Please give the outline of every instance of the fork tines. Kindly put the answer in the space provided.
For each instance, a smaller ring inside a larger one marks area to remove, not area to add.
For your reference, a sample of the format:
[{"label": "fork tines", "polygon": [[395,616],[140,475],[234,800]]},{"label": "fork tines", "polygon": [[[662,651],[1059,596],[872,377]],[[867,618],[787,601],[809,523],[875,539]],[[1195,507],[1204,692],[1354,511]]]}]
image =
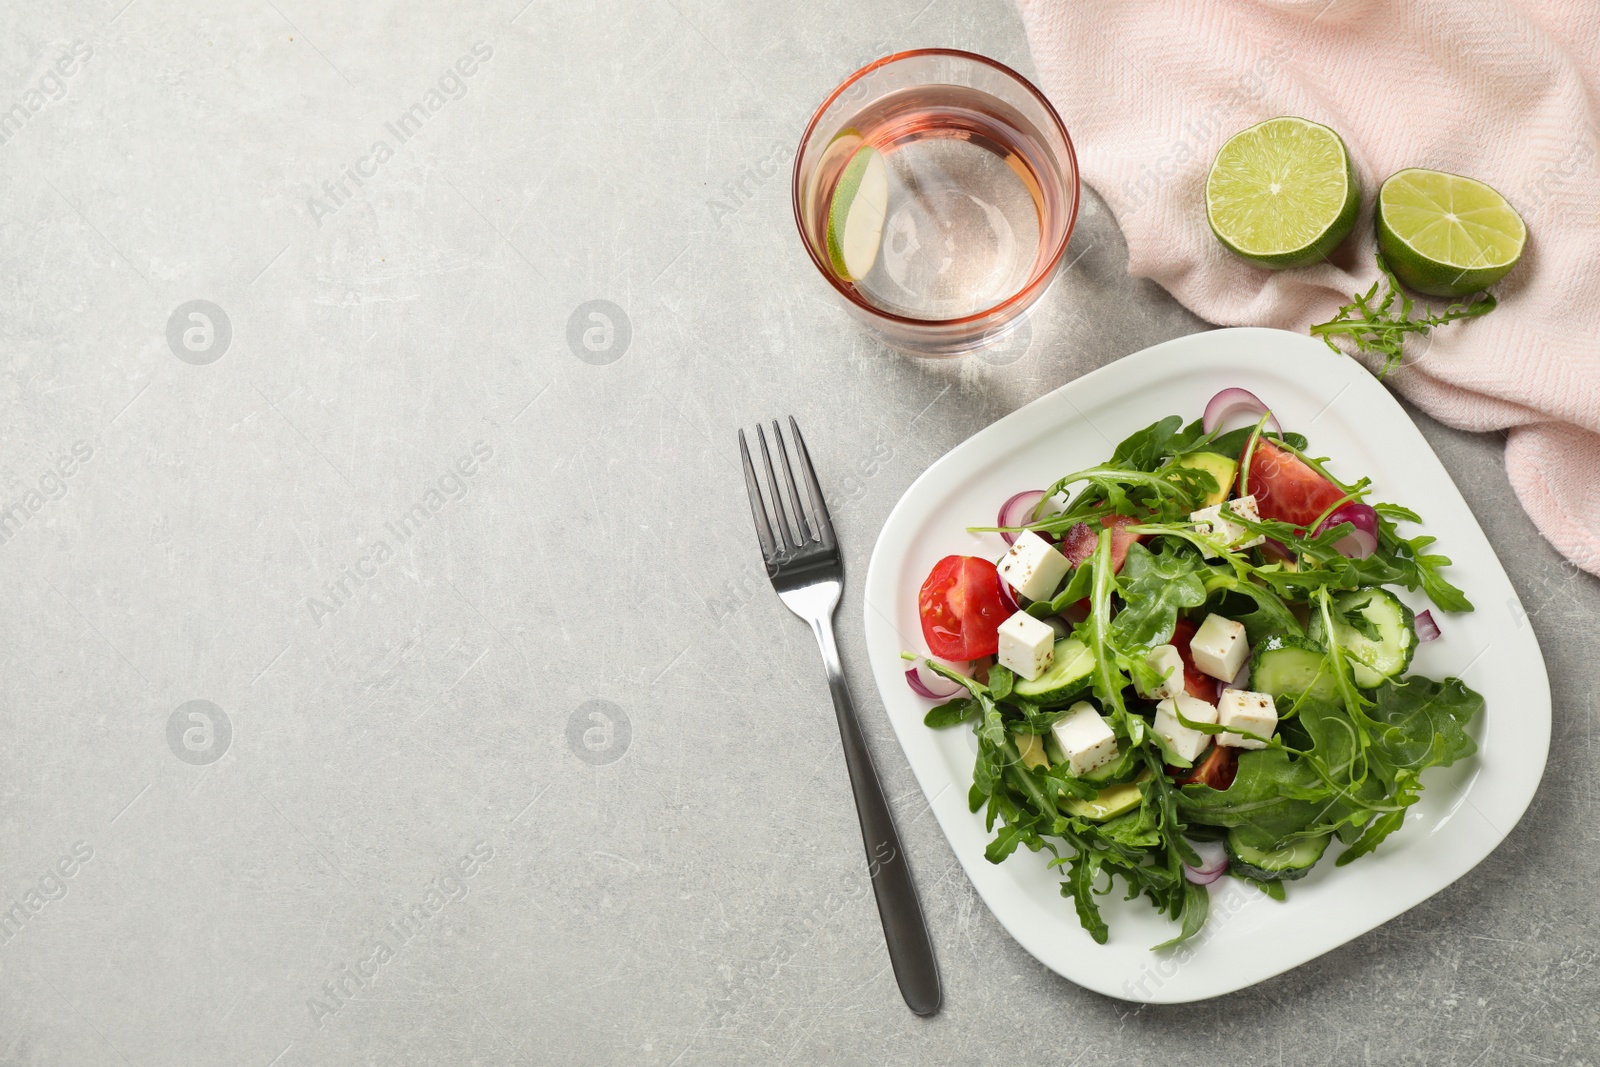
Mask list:
[{"label": "fork tines", "polygon": [[827,509],[806,447],[795,419],[789,416],[789,427],[804,476],[811,509],[809,517],[803,505],[788,448],[777,419],[771,422],[784,477],[781,489],[764,428],[758,425],[757,432],[771,506],[766,504],[743,429],[738,433],[745,477],[754,520],[764,557],[769,563],[813,544],[832,550],[837,544]]}]

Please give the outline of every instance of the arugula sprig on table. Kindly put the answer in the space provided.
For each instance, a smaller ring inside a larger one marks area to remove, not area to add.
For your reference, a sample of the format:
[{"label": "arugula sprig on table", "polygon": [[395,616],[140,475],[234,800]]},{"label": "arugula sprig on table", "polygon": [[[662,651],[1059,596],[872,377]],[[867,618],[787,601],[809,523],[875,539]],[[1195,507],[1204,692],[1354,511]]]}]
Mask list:
[{"label": "arugula sprig on table", "polygon": [[1485,315],[1495,309],[1497,302],[1492,293],[1484,292],[1470,301],[1451,303],[1439,312],[1429,311],[1414,317],[1415,302],[1403,289],[1379,252],[1375,257],[1381,276],[1365,293],[1355,294],[1351,303],[1341,307],[1333,319],[1310,327],[1309,334],[1322,338],[1332,350],[1343,353],[1334,339],[1341,337],[1353,342],[1357,352],[1383,355],[1384,362],[1377,376],[1380,380],[1402,363],[1404,341],[1409,335],[1426,336],[1434,328],[1457,320]]}]

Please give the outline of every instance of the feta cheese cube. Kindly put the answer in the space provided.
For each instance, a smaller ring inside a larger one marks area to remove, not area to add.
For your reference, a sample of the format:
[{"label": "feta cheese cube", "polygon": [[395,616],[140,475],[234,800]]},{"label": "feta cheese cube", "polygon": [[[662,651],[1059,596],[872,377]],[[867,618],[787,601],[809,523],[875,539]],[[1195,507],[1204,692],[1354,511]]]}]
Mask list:
[{"label": "feta cheese cube", "polygon": [[1022,533],[998,566],[999,575],[1020,594],[1031,600],[1047,600],[1054,594],[1071,567],[1065,557],[1035,532],[1030,530]]},{"label": "feta cheese cube", "polygon": [[1177,718],[1177,712],[1192,722],[1214,725],[1218,720],[1218,708],[1203,700],[1185,695],[1180,695],[1174,698],[1164,699],[1158,705],[1152,728],[1182,758],[1192,763],[1212,742],[1212,735],[1184,725]]},{"label": "feta cheese cube", "polygon": [[1166,644],[1153,648],[1146,657],[1147,664],[1163,676],[1162,682],[1148,692],[1141,686],[1137,687],[1144,698],[1156,700],[1176,697],[1184,692],[1184,667],[1181,655],[1174,645]]},{"label": "feta cheese cube", "polygon": [[[1225,689],[1219,702],[1217,722],[1223,726],[1264,737],[1271,737],[1275,732],[1278,720],[1273,697],[1269,694],[1235,689]],[[1261,749],[1266,747],[1265,742],[1245,738],[1238,733],[1228,732],[1217,735],[1216,741],[1220,745],[1248,749]]]},{"label": "feta cheese cube", "polygon": [[1236,677],[1251,652],[1243,625],[1216,614],[1209,614],[1190,641],[1190,654],[1197,668],[1205,674],[1226,682],[1232,681]]},{"label": "feta cheese cube", "polygon": [[1048,624],[1035,618],[1024,611],[1018,611],[998,627],[998,661],[1020,677],[1030,680],[1037,678],[1052,664],[1056,637],[1054,629]]},{"label": "feta cheese cube", "polygon": [[[1223,504],[1216,504],[1191,513],[1190,520],[1200,533],[1221,538],[1233,549],[1243,549],[1264,543],[1265,537],[1259,534],[1247,540],[1242,540],[1249,536],[1245,527],[1231,521],[1222,514]],[[1232,512],[1254,521],[1260,521],[1254,495],[1247,495],[1226,503]],[[1217,553],[1206,551],[1207,558],[1216,558]]]},{"label": "feta cheese cube", "polygon": [[1081,775],[1113,761],[1118,757],[1119,753],[1113,730],[1088,701],[1080,701],[1070,707],[1068,715],[1057,721],[1052,727],[1052,731],[1074,775]]}]

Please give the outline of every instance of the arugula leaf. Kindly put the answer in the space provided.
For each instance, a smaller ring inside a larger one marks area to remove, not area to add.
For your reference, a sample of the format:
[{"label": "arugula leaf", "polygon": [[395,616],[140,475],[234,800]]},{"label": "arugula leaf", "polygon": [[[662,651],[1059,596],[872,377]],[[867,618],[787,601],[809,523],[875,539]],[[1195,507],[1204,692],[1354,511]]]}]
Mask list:
[{"label": "arugula leaf", "polygon": [[979,714],[982,709],[980,702],[969,696],[952,699],[929,710],[925,716],[924,722],[926,726],[937,729],[946,728],[965,721]]},{"label": "arugula leaf", "polygon": [[1364,710],[1372,703],[1362,695],[1356,686],[1336,629],[1332,619],[1332,601],[1326,587],[1319,590],[1313,609],[1321,614],[1322,635],[1326,645],[1327,663],[1333,667],[1332,675],[1344,706],[1354,728],[1358,754],[1363,762],[1359,778],[1364,779],[1366,775],[1366,749],[1371,739],[1366,728],[1370,721]]},{"label": "arugula leaf", "polygon": [[[1413,318],[1414,302],[1397,281],[1382,254],[1375,257],[1381,276],[1365,293],[1354,294],[1352,303],[1342,306],[1332,320],[1309,327],[1310,335],[1321,337],[1333,351],[1344,354],[1333,338],[1342,336],[1354,343],[1356,351],[1383,355],[1384,363],[1377,376],[1380,380],[1401,363],[1405,338],[1411,334],[1426,335],[1435,327],[1461,319],[1482,316],[1496,309],[1496,298],[1486,290],[1469,302],[1452,302],[1441,311],[1427,311]],[[1383,288],[1382,298],[1378,296],[1380,284]]]},{"label": "arugula leaf", "polygon": [[1288,604],[1274,591],[1232,574],[1220,567],[1209,567],[1203,580],[1208,597],[1219,594],[1232,595],[1253,602],[1254,607],[1246,613],[1230,607],[1224,614],[1245,626],[1248,639],[1253,646],[1272,634],[1288,634],[1303,637],[1304,631]]},{"label": "arugula leaf", "polygon": [[1073,898],[1081,925],[1098,944],[1106,944],[1109,934],[1109,929],[1102,916],[1096,901],[1094,883],[1101,866],[1101,858],[1098,853],[1085,849],[1071,860],[1066,881],[1061,884],[1061,895]]},{"label": "arugula leaf", "polygon": [[1286,892],[1284,883],[1280,880],[1264,882],[1251,878],[1235,874],[1235,878],[1255,888],[1276,901],[1281,902],[1286,901]]},{"label": "arugula leaf", "polygon": [[1455,677],[1437,681],[1416,675],[1402,682],[1389,680],[1375,692],[1373,705],[1366,715],[1378,728],[1374,733],[1371,753],[1375,771],[1391,783],[1399,781],[1401,771],[1419,772],[1426,767],[1450,765],[1477,752],[1476,743],[1464,728],[1483,710],[1484,698]]},{"label": "arugula leaf", "polygon": [[1186,941],[1198,933],[1205,923],[1209,912],[1210,897],[1206,887],[1185,881],[1180,915],[1181,925],[1180,933],[1171,939],[1153,947],[1157,951],[1172,948]]},{"label": "arugula leaf", "polygon": [[990,863],[997,864],[1009,857],[1031,832],[1029,828],[1020,823],[1013,823],[1002,827],[995,837],[986,848],[985,857]]},{"label": "arugula leaf", "polygon": [[[1236,460],[1240,457],[1250,436],[1254,431],[1254,426],[1246,426],[1227,432],[1207,441],[1202,441],[1190,450],[1215,452]],[[1302,451],[1309,444],[1303,435],[1293,432],[1287,432],[1283,434],[1262,433],[1262,439],[1278,443],[1286,443]]]},{"label": "arugula leaf", "polygon": [[1011,695],[1015,680],[1012,670],[996,662],[989,667],[987,684],[993,701],[1004,701]]},{"label": "arugula leaf", "polygon": [[1158,823],[1150,818],[1146,809],[1142,806],[1137,809],[1097,825],[1097,834],[1105,839],[1127,847],[1140,849],[1153,848],[1162,844]]},{"label": "arugula leaf", "polygon": [[1201,575],[1208,572],[1197,553],[1182,546],[1169,551],[1154,552],[1136,542],[1129,545],[1119,580],[1125,603],[1110,625],[1113,639],[1124,648],[1149,648],[1171,640],[1179,610],[1197,607],[1206,602],[1207,592]]},{"label": "arugula leaf", "polygon": [[[1098,794],[1102,783],[1093,783],[1072,774],[1068,764],[1063,761],[1040,773],[1064,791],[1089,800]],[[1115,762],[1101,769],[1106,781],[1116,781],[1126,779],[1143,761],[1137,746],[1126,746],[1119,743],[1119,748],[1123,750]]]},{"label": "arugula leaf", "polygon": [[1412,510],[1400,505],[1379,502],[1373,505],[1375,511],[1382,517],[1393,521],[1400,520],[1419,524],[1423,521],[1420,516]]},{"label": "arugula leaf", "polygon": [[1047,786],[1052,786],[1062,794],[1087,800],[1094,799],[1100,793],[1100,785],[1092,783],[1071,774],[1067,764],[1064,762],[1045,770],[1031,772],[1044,781]]},{"label": "arugula leaf", "polygon": [[1029,604],[1026,610],[1035,617],[1046,618],[1059,614],[1078,602],[1088,598],[1093,588],[1094,573],[1092,557],[1073,570],[1066,584],[1051,601],[1037,601]]},{"label": "arugula leaf", "polygon": [[1137,747],[1147,735],[1145,720],[1128,713],[1122,693],[1131,683],[1126,671],[1131,668],[1131,656],[1119,648],[1111,627],[1113,594],[1120,588],[1111,566],[1110,531],[1102,529],[1098,537],[1095,554],[1091,557],[1094,575],[1089,616],[1074,630],[1094,656],[1095,664],[1092,681],[1092,690],[1115,733],[1129,746]]},{"label": "arugula leaf", "polygon": [[1051,484],[1045,491],[1046,498],[1061,493],[1069,486],[1079,483],[1087,484],[1062,512],[1029,524],[1029,528],[1058,535],[1080,522],[1097,521],[1111,513],[1131,516],[1153,511],[1161,515],[1187,515],[1198,503],[1195,477],[1184,468],[1168,468],[1152,472],[1101,465],[1072,473]]},{"label": "arugula leaf", "polygon": [[1396,576],[1385,580],[1389,583],[1399,583],[1412,590],[1420,587],[1433,603],[1442,610],[1470,613],[1474,608],[1462,591],[1444,578],[1440,571],[1451,564],[1449,557],[1425,551],[1437,541],[1433,536],[1421,535],[1410,539],[1400,536],[1396,521],[1421,522],[1420,517],[1411,510],[1397,505],[1382,503],[1373,506],[1379,517],[1379,549],[1371,559],[1384,559],[1396,572]]},{"label": "arugula leaf", "polygon": [[[1200,823],[1239,829],[1245,844],[1269,851],[1285,837],[1308,826],[1318,818],[1329,792],[1310,764],[1292,758],[1284,749],[1269,749],[1245,752],[1240,756],[1235,780],[1227,790],[1218,791],[1207,785],[1196,783],[1181,786],[1181,808],[1185,816]],[[1302,719],[1308,709],[1302,708]]]},{"label": "arugula leaf", "polygon": [[1399,772],[1391,802],[1398,806],[1380,814],[1367,826],[1365,830],[1336,861],[1336,866],[1344,866],[1363,855],[1371,853],[1389,834],[1402,827],[1407,809],[1420,799],[1421,789],[1417,774],[1408,768]]},{"label": "arugula leaf", "polygon": [[[1181,418],[1174,415],[1165,418],[1131,435],[1117,446],[1109,463],[1126,465],[1129,469],[1152,471],[1167,459],[1202,451],[1214,452],[1235,459],[1239,458],[1254,427],[1244,427],[1213,436],[1204,432],[1202,420],[1195,420],[1180,430]],[[1307,446],[1307,439],[1296,431],[1281,434],[1265,433],[1264,438],[1303,449]]]},{"label": "arugula leaf", "polygon": [[974,696],[980,703],[982,711],[974,730],[980,746],[974,768],[974,785],[985,795],[992,799],[1007,766],[1018,761],[1020,757],[1013,746],[1009,745],[1002,712],[990,696],[987,689],[980,686],[973,690]]},{"label": "arugula leaf", "polygon": [[1359,748],[1352,722],[1336,705],[1309,697],[1302,701],[1298,719],[1312,739],[1311,758],[1296,756],[1281,746],[1241,753],[1234,782],[1226,791],[1198,783],[1181,786],[1180,803],[1184,816],[1204,824],[1233,828],[1243,843],[1268,852],[1292,835],[1366,812],[1369,818],[1368,805],[1377,787],[1356,794],[1349,788]]},{"label": "arugula leaf", "polygon": [[1437,541],[1435,537],[1424,535],[1403,541],[1417,570],[1419,581],[1423,591],[1436,606],[1446,611],[1469,612],[1475,608],[1461,590],[1439,575],[1440,569],[1451,564],[1450,558],[1439,554],[1428,554],[1422,551]]},{"label": "arugula leaf", "polygon": [[1182,425],[1182,418],[1172,414],[1131,435],[1117,445],[1110,460],[1110,465],[1138,471],[1153,471],[1169,453],[1169,445]]},{"label": "arugula leaf", "polygon": [[[1425,767],[1447,765],[1472,754],[1477,747],[1464,728],[1483,707],[1483,698],[1455,678],[1438,682],[1416,676],[1403,683],[1385,682],[1361,717],[1374,727],[1365,733],[1343,708],[1308,696],[1301,701],[1299,720],[1312,740],[1310,750],[1297,756],[1283,746],[1242,753],[1233,785],[1223,792],[1196,783],[1181,788],[1181,806],[1186,817],[1205,824],[1234,828],[1244,844],[1267,851],[1294,837],[1367,826],[1367,832],[1355,836],[1359,856],[1371,850],[1402,823],[1405,809],[1419,798],[1418,776]],[[1363,779],[1359,769],[1370,765],[1373,775]]]},{"label": "arugula leaf", "polygon": [[1376,623],[1366,615],[1364,609],[1370,606],[1371,601],[1370,597],[1359,604],[1353,605],[1348,609],[1336,613],[1340,621],[1370,640],[1378,642],[1383,639]]},{"label": "arugula leaf", "polygon": [[1367,717],[1376,726],[1369,754],[1374,772],[1387,786],[1389,808],[1381,813],[1337,862],[1342,866],[1371,851],[1403,823],[1405,811],[1421,798],[1420,772],[1428,767],[1449,765],[1476,752],[1478,746],[1465,729],[1484,707],[1483,697],[1455,678],[1434,681],[1423,677],[1413,677],[1403,682],[1388,681],[1377,691]]}]

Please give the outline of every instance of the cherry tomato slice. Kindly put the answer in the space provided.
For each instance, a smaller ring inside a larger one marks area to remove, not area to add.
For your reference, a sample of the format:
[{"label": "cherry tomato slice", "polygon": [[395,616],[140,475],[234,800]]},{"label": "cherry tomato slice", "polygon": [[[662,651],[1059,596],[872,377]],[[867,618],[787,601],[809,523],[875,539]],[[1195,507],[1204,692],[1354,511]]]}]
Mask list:
[{"label": "cherry tomato slice", "polygon": [[1217,790],[1226,790],[1232,785],[1237,773],[1238,750],[1234,748],[1212,745],[1196,765],[1189,768],[1167,767],[1167,775],[1180,785],[1201,783]]},{"label": "cherry tomato slice", "polygon": [[939,560],[921,587],[918,600],[923,635],[932,656],[949,660],[972,660],[995,654],[998,649],[998,628],[1010,614],[1000,590],[1000,578],[993,562],[976,557],[952,555]]},{"label": "cherry tomato slice", "polygon": [[1219,683],[1196,667],[1190,651],[1190,643],[1198,627],[1188,619],[1178,618],[1170,644],[1178,650],[1184,666],[1185,692],[1191,697],[1215,704],[1219,698]]},{"label": "cherry tomato slice", "polygon": [[1260,439],[1251,460],[1246,488],[1255,497],[1258,513],[1262,518],[1288,522],[1306,529],[1346,495],[1296,456],[1264,439]]}]

